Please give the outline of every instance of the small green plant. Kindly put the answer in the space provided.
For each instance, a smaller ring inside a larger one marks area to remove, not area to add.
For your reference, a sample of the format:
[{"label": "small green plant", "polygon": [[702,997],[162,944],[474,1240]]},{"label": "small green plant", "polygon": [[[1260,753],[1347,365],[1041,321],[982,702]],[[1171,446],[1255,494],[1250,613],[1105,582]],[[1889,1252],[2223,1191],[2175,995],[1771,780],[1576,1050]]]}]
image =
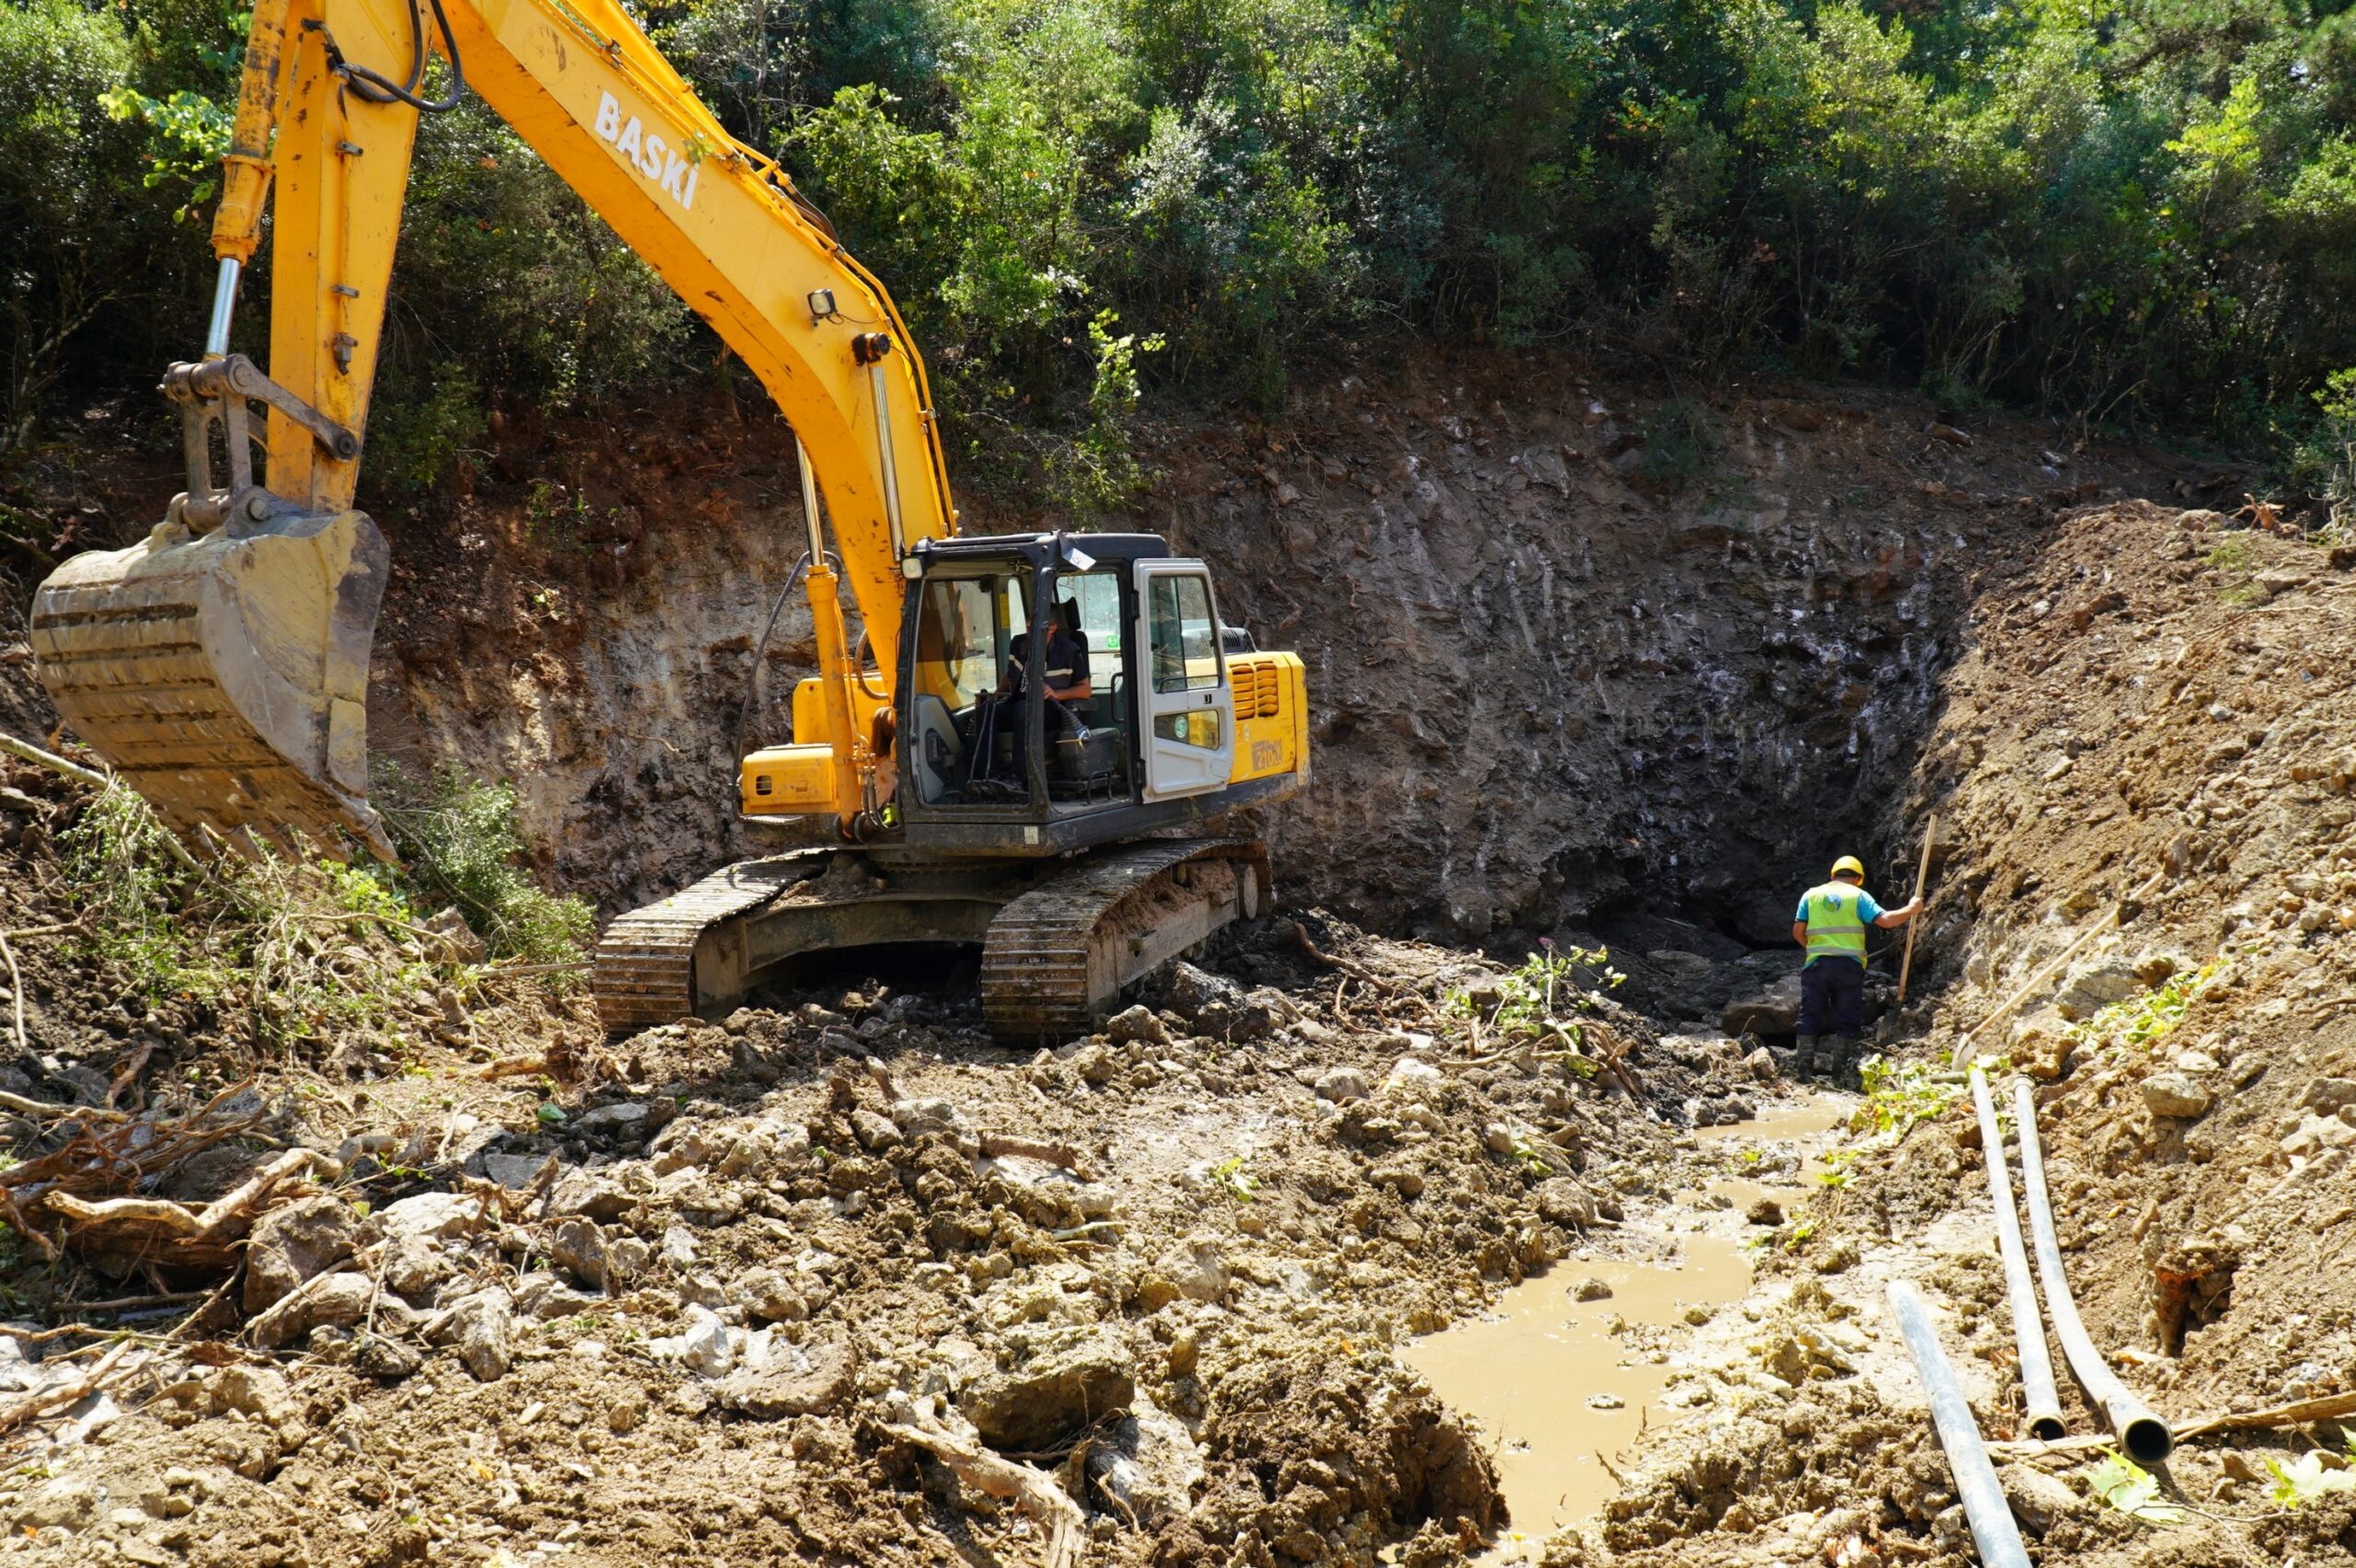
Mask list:
[{"label": "small green plant", "polygon": [[1060,450],[1051,451],[1048,463],[1050,490],[1063,507],[1081,515],[1116,510],[1132,502],[1150,478],[1136,455],[1130,426],[1140,394],[1138,369],[1138,356],[1161,351],[1167,345],[1163,336],[1114,332],[1119,320],[1114,310],[1099,310],[1086,325],[1094,369],[1085,421],[1079,433]]},{"label": "small green plant", "polygon": [[2248,605],[2263,601],[2267,592],[2255,582],[2255,575],[2260,563],[2246,536],[2229,536],[2204,553],[2203,564],[2229,580],[2218,592],[2219,601],[2233,605]]},{"label": "small green plant", "polygon": [[173,853],[175,846],[144,801],[116,781],[91,801],[60,839],[67,876],[83,898],[91,951],[150,999],[185,996],[244,1009],[259,1042],[282,1045],[326,1032],[383,1029],[430,979],[422,966],[404,954],[398,940],[414,927],[409,907],[375,872],[329,862],[306,861],[257,844],[243,855],[223,852],[193,867]]},{"label": "small green plant", "polygon": [[2231,960],[2220,956],[2194,970],[2178,971],[2159,986],[2108,1005],[2089,1018],[2072,1026],[2073,1038],[2085,1044],[2107,1043],[2148,1051],[2182,1021],[2193,999],[2206,984],[2225,969]]},{"label": "small green plant", "polygon": [[1243,1202],[1255,1201],[1259,1180],[1246,1171],[1244,1159],[1240,1154],[1219,1163],[1209,1170],[1209,1177]]},{"label": "small green plant", "polygon": [[1675,398],[1659,405],[1642,422],[1644,444],[1638,466],[1639,476],[1655,489],[1671,491],[1684,490],[1702,470],[1710,454],[1710,437],[1705,410],[1700,405]]},{"label": "small green plant", "polygon": [[[2273,1501],[2286,1508],[2300,1507],[2332,1494],[2356,1493],[2356,1471],[2338,1457],[2318,1448],[2287,1462],[2269,1458],[2266,1462],[2276,1480],[2269,1492]],[[2350,1440],[2350,1453],[2356,1453],[2356,1440]]]},{"label": "small green plant", "polygon": [[1501,1043],[1553,1038],[1575,1070],[1586,1077],[1595,1076],[1596,1063],[1580,1055],[1585,1034],[1575,1014],[1597,1009],[1604,992],[1624,983],[1625,975],[1611,966],[1608,948],[1559,947],[1550,939],[1541,939],[1540,950],[1530,954],[1520,967],[1496,981],[1451,992],[1445,1009],[1451,1016],[1471,1019],[1492,1032]]},{"label": "small green plant", "polygon": [[1898,1143],[1914,1124],[1941,1114],[1964,1093],[1962,1085],[1939,1081],[1931,1064],[1922,1060],[1896,1061],[1876,1053],[1864,1059],[1859,1070],[1865,1098],[1852,1116],[1851,1130],[1868,1135],[1883,1147]]},{"label": "small green plant", "polygon": [[2182,1522],[2187,1513],[2183,1507],[2163,1501],[2158,1479],[2114,1449],[2106,1449],[2105,1458],[2087,1472],[2086,1479],[2090,1493],[2114,1510],[2142,1523],[2165,1527]]}]

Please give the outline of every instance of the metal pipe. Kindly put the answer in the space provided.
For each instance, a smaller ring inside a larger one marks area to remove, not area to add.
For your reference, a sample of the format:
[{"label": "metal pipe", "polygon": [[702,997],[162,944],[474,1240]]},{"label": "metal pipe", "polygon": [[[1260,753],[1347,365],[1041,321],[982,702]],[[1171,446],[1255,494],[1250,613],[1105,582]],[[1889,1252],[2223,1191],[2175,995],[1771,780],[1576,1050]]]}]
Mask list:
[{"label": "metal pipe", "polygon": [[2007,1501],[1965,1398],[1938,1343],[1936,1333],[1922,1297],[1911,1284],[1901,1280],[1889,1283],[1886,1295],[1929,1397],[1934,1424],[1948,1461],[1982,1568],[2028,1568],[2029,1560]]},{"label": "metal pipe", "polygon": [[208,357],[218,357],[227,354],[231,325],[242,263],[236,257],[224,257],[219,260],[215,293],[205,342],[204,354]]},{"label": "metal pipe", "polygon": [[2015,1085],[2015,1107],[2025,1191],[2048,1315],[2073,1371],[2131,1459],[2147,1466],[2165,1460],[2173,1449],[2174,1437],[2166,1423],[2128,1389],[2091,1342],[2072,1297],[2062,1267],[2048,1194],[2031,1086],[2023,1079]]},{"label": "metal pipe", "polygon": [[809,455],[797,432],[793,437],[808,542],[806,560],[813,563],[823,561],[826,554],[823,542],[818,499],[814,469]]},{"label": "metal pipe", "polygon": [[1983,1071],[1975,1065],[1969,1075],[1978,1117],[2017,1346],[2018,1369],[2024,1395],[2027,1430],[2039,1440],[2051,1441],[2065,1435],[2049,1346],[2027,1261],[1993,1101]]},{"label": "metal pipe", "polygon": [[871,386],[875,409],[887,523],[895,562],[906,553],[900,493],[896,469],[896,457],[885,373],[881,356],[869,363]]}]

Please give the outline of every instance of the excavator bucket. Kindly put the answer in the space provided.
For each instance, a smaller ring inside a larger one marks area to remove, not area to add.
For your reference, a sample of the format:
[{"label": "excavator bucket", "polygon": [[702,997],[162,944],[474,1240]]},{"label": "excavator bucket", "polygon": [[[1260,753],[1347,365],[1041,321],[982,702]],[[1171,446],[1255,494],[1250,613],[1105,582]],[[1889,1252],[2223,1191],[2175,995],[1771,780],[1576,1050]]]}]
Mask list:
[{"label": "excavator bucket", "polygon": [[131,549],[74,556],[38,589],[30,628],[40,676],[68,723],[185,837],[205,824],[227,834],[244,827],[285,843],[285,829],[299,828],[330,848],[341,828],[389,862],[396,856],[366,797],[365,697],[370,648],[387,575],[388,550],[374,521],[359,512],[227,525],[198,536],[174,516]]}]

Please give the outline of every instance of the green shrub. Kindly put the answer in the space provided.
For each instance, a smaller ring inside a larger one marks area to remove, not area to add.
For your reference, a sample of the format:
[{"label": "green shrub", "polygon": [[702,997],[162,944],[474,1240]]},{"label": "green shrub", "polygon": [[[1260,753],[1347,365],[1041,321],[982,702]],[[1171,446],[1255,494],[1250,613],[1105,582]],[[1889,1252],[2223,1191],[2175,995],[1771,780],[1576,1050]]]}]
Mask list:
[{"label": "green shrub", "polygon": [[91,950],[151,1000],[190,996],[243,1016],[257,1044],[289,1045],[309,1039],[387,1028],[433,984],[410,940],[418,933],[409,905],[364,870],[290,857],[258,842],[201,857],[193,870],[170,853],[167,833],[144,801],[121,782],[110,782],[60,837],[64,870],[84,909]]},{"label": "green shrub", "polygon": [[484,782],[446,763],[422,779],[392,763],[381,763],[376,782],[377,800],[387,828],[405,864],[396,882],[417,908],[456,905],[495,956],[537,963],[568,963],[579,959],[594,930],[594,912],[583,899],[549,894],[537,886],[525,865],[526,847],[516,826],[514,793],[509,785]]},{"label": "green shrub", "polygon": [[[2356,25],[2343,8],[2272,0],[2095,7],[1874,0],[652,0],[646,19],[735,133],[779,156],[897,298],[936,371],[936,400],[963,478],[1100,508],[1128,481],[1112,452],[1134,442],[1135,413],[1103,414],[1103,313],[1166,351],[1130,365],[1146,390],[1279,408],[1302,360],[1338,344],[1386,360],[1420,343],[1592,341],[1677,370],[1740,363],[1911,383],[1962,408],[1990,400],[2269,447],[2345,515],[2349,444],[2312,397],[2356,357]],[[13,360],[0,444],[25,442],[29,409],[68,372],[115,388],[150,385],[162,345],[185,354],[211,274],[196,223],[237,81],[238,14],[226,0],[18,0],[0,8],[0,232],[28,238],[0,264]],[[692,316],[479,101],[422,123],[381,368],[371,482],[422,487],[480,413],[481,389],[557,404],[641,388],[697,368],[707,346]],[[243,340],[256,342],[267,280],[256,273]]]}]

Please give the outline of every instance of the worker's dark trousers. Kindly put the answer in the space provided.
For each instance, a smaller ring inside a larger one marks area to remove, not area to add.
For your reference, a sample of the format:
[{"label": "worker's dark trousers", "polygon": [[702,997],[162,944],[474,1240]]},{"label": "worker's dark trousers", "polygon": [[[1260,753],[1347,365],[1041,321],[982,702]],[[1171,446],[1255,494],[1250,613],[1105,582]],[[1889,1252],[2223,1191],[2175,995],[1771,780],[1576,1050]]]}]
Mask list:
[{"label": "worker's dark trousers", "polygon": [[1802,973],[1802,1003],[1796,1032],[1804,1037],[1829,1033],[1854,1038],[1862,1031],[1865,972],[1862,964],[1852,959],[1823,956],[1807,964]]}]

